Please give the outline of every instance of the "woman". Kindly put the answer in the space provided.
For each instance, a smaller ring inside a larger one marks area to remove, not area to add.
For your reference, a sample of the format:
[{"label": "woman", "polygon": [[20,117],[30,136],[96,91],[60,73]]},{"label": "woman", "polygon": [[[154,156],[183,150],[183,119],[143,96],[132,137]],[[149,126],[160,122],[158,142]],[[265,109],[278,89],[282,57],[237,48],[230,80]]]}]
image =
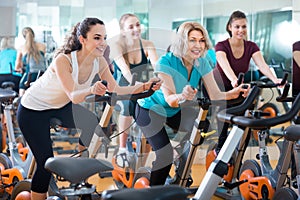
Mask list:
[{"label": "woman", "polygon": [[[193,100],[197,92],[195,88],[197,87],[200,79],[202,79],[209,95],[211,99],[216,100],[237,98],[241,92],[245,97],[248,93],[249,89],[244,89],[240,86],[233,89],[227,92],[221,92],[216,83],[213,76],[212,69],[207,60],[203,57],[208,49],[210,48],[210,44],[207,32],[198,22],[185,22],[178,28],[177,37],[171,46],[170,52],[160,58],[157,63],[155,73],[160,79],[164,81],[160,90],[156,91],[152,96],[144,99],[138,100],[138,105],[136,109],[136,114],[137,123],[141,129],[155,153],[156,158],[153,164],[150,179],[150,185],[160,185],[164,184],[169,173],[173,159],[173,150],[164,125],[166,123],[172,128],[178,130],[185,128],[187,132],[191,132],[196,116],[189,110],[185,112],[180,107],[179,103],[188,100]],[[180,123],[183,119],[185,122]]]},{"label": "woman", "polygon": [[[25,93],[22,98],[18,110],[17,116],[19,125],[22,132],[32,151],[37,163],[37,168],[32,180],[32,200],[45,200],[50,178],[50,173],[44,169],[44,164],[49,157],[53,157],[52,142],[50,138],[49,122],[51,118],[58,118],[62,123],[62,127],[81,129],[81,139],[80,144],[88,146],[98,121],[97,116],[92,113],[78,104],[84,101],[86,96],[91,94],[102,95],[107,91],[123,94],[139,93],[150,88],[153,81],[157,81],[157,79],[133,86],[127,87],[121,87],[117,85],[109,69],[107,62],[103,56],[106,46],[106,30],[103,22],[96,18],[86,18],[82,22],[77,24],[72,31],[70,36],[66,39],[65,43],[56,53],[53,61],[46,71]],[[100,80],[91,85],[93,77],[97,74],[101,77],[99,78],[108,82],[107,86],[103,85]],[[157,82],[152,88],[154,90],[159,89],[161,82]]]},{"label": "woman", "polygon": [[297,42],[293,43],[292,49],[293,53],[293,69],[292,86],[292,92],[293,96],[297,96],[300,91],[300,81],[298,80],[300,73],[300,41],[295,41]]},{"label": "woman", "polygon": [[[17,53],[16,49],[14,47],[13,38],[5,37],[4,36],[1,40],[0,53],[0,87],[2,87],[2,84],[6,82],[11,82],[14,84],[12,89],[16,92],[18,93],[19,91],[19,83],[22,75],[20,73],[14,72],[14,70]],[[2,131],[0,134],[2,138],[2,143],[0,143],[0,152],[2,152],[6,146],[6,139],[7,135],[6,120],[4,117],[3,112],[3,105],[0,105],[0,115]]]},{"label": "woman", "polygon": [[15,48],[14,47],[13,38],[3,37],[1,41],[0,52],[0,86],[1,86],[3,82],[7,82],[9,81],[14,83],[14,87],[13,90],[17,92],[19,92],[19,83],[21,78],[21,74],[14,71],[16,58],[17,56],[17,52]]},{"label": "woman", "polygon": [[[46,48],[45,44],[41,43],[35,41],[35,35],[33,30],[29,27],[25,27],[22,31],[22,34],[25,40],[26,40],[25,43],[18,51],[15,68],[17,72],[23,73],[22,79],[20,80],[19,91],[19,96],[22,96],[27,88],[29,87],[29,83],[27,81],[31,82],[35,81],[40,71],[45,71],[46,69],[46,63],[45,56]],[[30,80],[28,80],[28,76],[30,76]],[[23,70],[25,66],[25,73]]]},{"label": "woman", "polygon": [[[266,76],[275,83],[279,83],[282,81],[277,78],[275,74],[273,74],[269,67],[266,63],[258,46],[253,42],[246,40],[247,36],[247,21],[246,16],[243,12],[239,11],[234,11],[231,15],[229,19],[227,24],[226,29],[230,36],[231,37],[227,39],[218,43],[215,47],[217,62],[216,68],[214,70],[214,75],[219,87],[223,91],[228,91],[237,86],[238,77],[239,73],[245,73],[249,70],[249,66],[251,58],[262,74]],[[216,149],[217,154],[221,148],[227,137],[227,132],[229,124],[225,123],[218,122],[218,127],[220,136],[219,137],[218,145]]]},{"label": "woman", "polygon": [[[129,13],[122,15],[119,21],[120,31],[120,36],[118,40],[112,45],[112,49],[114,61],[114,76],[120,85],[124,85],[123,86],[131,84],[132,78],[132,74],[135,73],[137,74],[137,83],[147,81],[148,76],[145,81],[143,78],[143,73],[149,73],[149,69],[153,69],[150,65],[154,66],[158,59],[158,56],[154,45],[151,41],[147,40],[141,38],[141,24],[137,16],[133,14]],[[126,101],[120,101],[119,104],[121,108],[118,121],[118,125],[119,131],[123,133],[119,136],[119,149],[118,153],[116,157],[117,164],[121,167],[128,166],[127,157],[126,143],[129,130],[133,119],[136,102],[134,101],[124,100]]]}]

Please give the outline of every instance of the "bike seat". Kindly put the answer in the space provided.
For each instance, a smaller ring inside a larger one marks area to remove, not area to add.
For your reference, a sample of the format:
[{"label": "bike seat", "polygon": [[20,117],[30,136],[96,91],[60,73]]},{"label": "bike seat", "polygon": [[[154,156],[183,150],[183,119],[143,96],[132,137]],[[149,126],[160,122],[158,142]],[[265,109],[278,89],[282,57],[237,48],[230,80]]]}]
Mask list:
[{"label": "bike seat", "polygon": [[104,160],[101,160],[89,158],[85,158],[65,157],[52,157],[48,159],[47,160],[45,164],[45,169],[63,178],[71,183],[79,183],[85,180],[91,176],[97,173],[108,171],[112,171],[114,169],[113,168],[112,164]]},{"label": "bike seat", "polygon": [[14,90],[4,89],[0,88],[0,102],[10,102],[17,96],[17,92],[13,91]]},{"label": "bike seat", "polygon": [[187,199],[187,196],[191,194],[188,190],[177,185],[166,185],[164,186],[154,186],[150,188],[140,189],[135,189],[133,188],[114,191],[110,192],[111,191],[107,191],[103,192],[101,198],[104,200],[139,200],[143,199],[144,200],[171,200],[169,199],[176,200],[180,200]]},{"label": "bike seat", "polygon": [[300,135],[299,133],[300,129],[300,125],[292,125],[288,127],[287,127],[285,131],[284,132],[284,138],[289,141],[298,141],[300,139]]},{"label": "bike seat", "polygon": [[15,86],[14,82],[8,81],[6,81],[1,84],[1,88],[5,88],[3,89],[10,88],[14,88]]}]

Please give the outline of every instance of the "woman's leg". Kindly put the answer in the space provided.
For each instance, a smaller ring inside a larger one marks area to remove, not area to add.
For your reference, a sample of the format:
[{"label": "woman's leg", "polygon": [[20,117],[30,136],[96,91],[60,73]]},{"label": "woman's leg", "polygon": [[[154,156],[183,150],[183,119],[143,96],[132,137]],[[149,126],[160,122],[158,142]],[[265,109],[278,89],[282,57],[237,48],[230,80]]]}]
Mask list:
[{"label": "woman's leg", "polygon": [[119,136],[119,148],[126,149],[127,140],[131,124],[132,124],[132,116],[128,116],[122,115],[120,113],[118,120],[118,129],[121,134]]},{"label": "woman's leg", "polygon": [[53,157],[52,141],[50,137],[49,121],[49,117],[48,112],[42,111],[34,111],[24,108],[20,103],[18,110],[17,117],[20,128],[24,137],[28,144],[35,158],[37,166],[31,183],[32,197],[33,200],[45,199],[49,184],[51,175],[46,169],[45,171],[44,165],[46,161],[49,157]]},{"label": "woman's leg", "polygon": [[44,165],[46,161],[49,157],[53,157],[52,141],[50,137],[50,118],[56,118],[60,119],[65,127],[72,128],[77,128],[81,129],[83,134],[80,134],[83,136],[85,144],[89,143],[98,122],[96,115],[83,107],[79,105],[75,105],[70,103],[60,109],[45,111],[33,111],[25,108],[20,104],[17,115],[20,128],[32,151],[37,163],[37,169],[33,177],[32,182],[32,195],[39,198],[44,196],[48,190],[49,183],[51,175],[48,171],[45,170]]},{"label": "woman's leg", "polygon": [[[68,128],[75,128],[80,129],[81,132],[80,137],[80,142],[79,140],[80,145],[85,146],[83,147],[88,147],[90,143],[94,133],[95,129],[99,122],[98,118],[94,113],[82,106],[81,105],[69,103],[61,109],[57,111],[56,115],[61,117],[57,118],[62,121],[62,126]],[[63,117],[65,116],[73,116],[71,117]]]},{"label": "woman's leg", "polygon": [[161,185],[165,184],[166,179],[169,174],[173,160],[173,149],[171,145],[166,131],[164,127],[165,122],[166,118],[146,109],[140,108],[142,107],[137,106],[136,113],[136,120],[137,124],[141,129],[147,140],[152,147],[152,150],[155,152],[156,158],[152,166],[150,181],[150,185]]},{"label": "woman's leg", "polygon": [[120,133],[121,133],[119,137],[119,148],[125,150],[127,142],[127,140],[131,125],[132,125],[135,108],[136,103],[132,101],[128,100],[123,100],[125,101],[121,101],[117,104],[120,106],[120,112],[118,120],[118,128]]}]

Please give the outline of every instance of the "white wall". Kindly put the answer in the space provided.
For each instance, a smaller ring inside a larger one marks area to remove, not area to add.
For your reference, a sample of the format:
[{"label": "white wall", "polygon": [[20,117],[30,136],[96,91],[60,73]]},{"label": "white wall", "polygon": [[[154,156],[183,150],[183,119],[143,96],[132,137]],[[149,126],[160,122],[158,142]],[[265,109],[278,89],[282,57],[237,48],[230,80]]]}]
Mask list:
[{"label": "white wall", "polygon": [[1,0],[0,11],[0,33],[0,37],[5,36],[15,36],[16,34],[16,2],[13,0]]},{"label": "white wall", "polygon": [[298,0],[293,0],[293,20],[297,22],[299,25],[300,23],[300,1]]}]

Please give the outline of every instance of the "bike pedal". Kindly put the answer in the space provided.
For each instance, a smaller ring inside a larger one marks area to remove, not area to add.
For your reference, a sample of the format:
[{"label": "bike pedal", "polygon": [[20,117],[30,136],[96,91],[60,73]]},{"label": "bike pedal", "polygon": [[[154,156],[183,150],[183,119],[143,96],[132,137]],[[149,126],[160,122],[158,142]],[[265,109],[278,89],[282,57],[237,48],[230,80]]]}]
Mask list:
[{"label": "bike pedal", "polygon": [[192,177],[189,177],[187,180],[186,187],[190,187],[193,183],[193,181]]},{"label": "bike pedal", "polygon": [[292,186],[294,189],[298,189],[298,185],[296,180],[295,180],[293,181],[292,182]]}]

